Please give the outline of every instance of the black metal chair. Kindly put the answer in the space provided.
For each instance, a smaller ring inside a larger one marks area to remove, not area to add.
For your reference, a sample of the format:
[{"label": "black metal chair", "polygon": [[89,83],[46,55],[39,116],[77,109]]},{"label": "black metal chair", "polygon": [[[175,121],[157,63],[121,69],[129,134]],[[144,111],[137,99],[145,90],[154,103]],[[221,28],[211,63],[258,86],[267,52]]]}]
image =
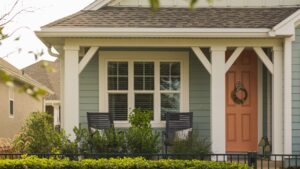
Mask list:
[{"label": "black metal chair", "polygon": [[193,112],[167,112],[166,115],[166,119],[165,138],[164,142],[165,146],[165,153],[167,153],[168,147],[172,145],[172,143],[174,140],[176,132],[179,131],[188,129],[192,128],[193,124]]},{"label": "black metal chair", "polygon": [[[91,137],[93,137],[93,136],[95,132],[96,131],[106,130],[111,129],[109,128],[113,127],[113,119],[111,113],[103,112],[87,112],[87,117],[88,129]],[[90,146],[89,144],[90,148],[91,154],[93,149],[92,144],[91,143]],[[93,131],[94,129],[95,131]]]},{"label": "black metal chair", "polygon": [[111,113],[103,112],[87,112],[87,116],[88,128],[89,132],[92,133],[92,129],[99,130],[103,130],[111,128],[113,125],[113,119]]}]

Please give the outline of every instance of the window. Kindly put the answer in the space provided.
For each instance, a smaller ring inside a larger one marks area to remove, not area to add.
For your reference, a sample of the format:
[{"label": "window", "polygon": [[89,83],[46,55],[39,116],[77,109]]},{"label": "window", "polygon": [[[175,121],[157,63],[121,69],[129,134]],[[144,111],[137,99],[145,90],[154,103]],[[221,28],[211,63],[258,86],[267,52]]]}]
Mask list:
[{"label": "window", "polygon": [[107,79],[108,85],[107,83],[109,94],[109,112],[112,113],[113,117],[114,120],[125,121],[127,120],[128,114],[128,106],[127,108],[128,103],[127,99],[128,95],[128,63],[126,62],[108,62],[108,81]]},{"label": "window", "polygon": [[181,84],[180,75],[180,63],[178,62],[161,62],[160,65],[160,85],[161,115],[161,120],[165,120],[165,113],[168,112],[179,112],[180,110],[180,82]]},{"label": "window", "polygon": [[8,104],[9,110],[9,116],[12,117],[14,116],[14,88],[13,87],[9,87],[9,106]]},{"label": "window", "polygon": [[188,92],[188,76],[182,76],[188,74],[188,53],[184,52],[151,52],[147,53],[138,51],[129,51],[125,52],[113,51],[103,51],[100,60],[100,76],[105,77],[106,81],[103,82],[102,78],[99,79],[100,89],[100,93],[99,97],[100,103],[100,111],[104,112],[108,111],[112,114],[115,121],[115,126],[120,127],[129,127],[128,115],[135,107],[143,110],[153,110],[152,123],[151,121],[153,127],[164,127],[165,113],[168,112],[172,112],[189,111]]}]

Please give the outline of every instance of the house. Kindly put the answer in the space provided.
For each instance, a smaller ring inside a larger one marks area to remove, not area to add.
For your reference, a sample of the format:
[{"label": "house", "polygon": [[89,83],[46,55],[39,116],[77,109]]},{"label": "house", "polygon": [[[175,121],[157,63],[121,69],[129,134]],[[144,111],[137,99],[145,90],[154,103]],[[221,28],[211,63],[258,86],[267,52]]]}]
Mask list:
[{"label": "house", "polygon": [[54,126],[60,126],[60,63],[58,58],[55,62],[50,61],[46,61],[42,60],[22,69],[28,75],[54,92],[55,93],[48,93],[45,97],[44,110],[49,113],[53,118],[53,122]]},{"label": "house", "polygon": [[12,86],[6,84],[1,77],[0,84],[0,140],[8,138],[13,138],[19,131],[24,123],[26,118],[30,114],[28,113],[34,112],[43,111],[44,99],[42,98],[36,99],[24,92],[19,92],[21,85],[25,84],[42,89],[46,90],[48,93],[52,93],[52,91],[46,87],[36,81],[22,71],[17,69],[12,65],[5,61],[4,59],[0,58],[0,68],[1,72],[4,72],[14,78],[17,79],[17,83]]},{"label": "house", "polygon": [[257,151],[259,142],[263,138],[268,138],[271,144],[273,154],[285,154],[300,153],[300,30],[298,26],[300,22],[299,1],[255,0],[250,1],[230,0],[219,0],[210,5],[205,0],[198,0],[194,10],[188,10],[189,2],[182,0],[161,0],[161,8],[154,13],[149,7],[148,0],[98,0],[76,13],[44,26],[36,34],[50,49],[54,48],[60,53],[59,57],[61,65],[61,84],[62,126],[68,133],[72,133],[73,127],[81,124],[86,125],[86,112],[90,111],[101,112],[109,112],[113,114],[115,127],[124,128],[129,127],[128,114],[134,107],[152,108],[154,112],[153,127],[163,129],[165,125],[164,114],[167,111],[193,112],[193,130],[198,131],[201,136],[209,138],[212,144],[212,153],[242,152]]}]

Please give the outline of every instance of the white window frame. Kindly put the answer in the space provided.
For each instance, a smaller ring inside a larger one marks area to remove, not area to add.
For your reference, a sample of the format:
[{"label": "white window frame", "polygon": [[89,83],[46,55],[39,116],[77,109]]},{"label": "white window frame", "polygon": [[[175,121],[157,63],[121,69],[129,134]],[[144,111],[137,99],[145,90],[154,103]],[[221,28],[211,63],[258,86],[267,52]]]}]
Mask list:
[{"label": "white window frame", "polygon": [[[152,127],[157,128],[161,128],[165,127],[165,121],[161,121],[160,110],[160,94],[162,93],[160,89],[160,62],[180,62],[180,91],[179,89],[180,97],[180,112],[189,112],[189,52],[187,51],[125,51],[99,51],[99,112],[108,112],[108,93],[127,93],[128,99],[128,115],[134,107],[134,97],[135,93],[153,93],[153,91],[142,90],[136,91],[134,89],[134,62],[154,62],[154,119],[151,123]],[[107,68],[108,62],[128,62],[128,91],[115,91],[107,90]],[[114,121],[115,127],[123,128],[130,127],[129,120],[125,121]],[[175,91],[170,91],[173,93]]]},{"label": "white window frame", "polygon": [[[9,118],[14,118],[15,113],[14,104],[14,87],[9,87],[9,88],[8,92],[9,90],[8,96],[9,94],[8,105],[8,110]],[[13,114],[9,113],[11,112],[10,106],[10,103],[12,100],[13,104]]]}]

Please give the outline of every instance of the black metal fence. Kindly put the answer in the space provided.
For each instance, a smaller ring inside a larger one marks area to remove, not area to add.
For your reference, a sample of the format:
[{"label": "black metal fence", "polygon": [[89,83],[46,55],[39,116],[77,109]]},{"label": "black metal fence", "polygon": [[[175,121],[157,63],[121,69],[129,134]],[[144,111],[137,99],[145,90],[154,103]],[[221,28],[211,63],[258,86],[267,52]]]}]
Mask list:
[{"label": "black metal fence", "polygon": [[[91,159],[108,158],[139,157],[143,157],[147,159],[157,160],[162,159],[197,159],[202,160],[222,162],[237,163],[246,164],[253,167],[255,169],[300,169],[300,155],[295,155],[275,154],[265,155],[249,152],[251,153],[229,154],[170,154],[121,154],[117,153],[95,154],[26,154],[28,156],[36,156],[40,158],[68,158],[72,160]],[[0,159],[20,159],[24,154],[0,154]]]}]

